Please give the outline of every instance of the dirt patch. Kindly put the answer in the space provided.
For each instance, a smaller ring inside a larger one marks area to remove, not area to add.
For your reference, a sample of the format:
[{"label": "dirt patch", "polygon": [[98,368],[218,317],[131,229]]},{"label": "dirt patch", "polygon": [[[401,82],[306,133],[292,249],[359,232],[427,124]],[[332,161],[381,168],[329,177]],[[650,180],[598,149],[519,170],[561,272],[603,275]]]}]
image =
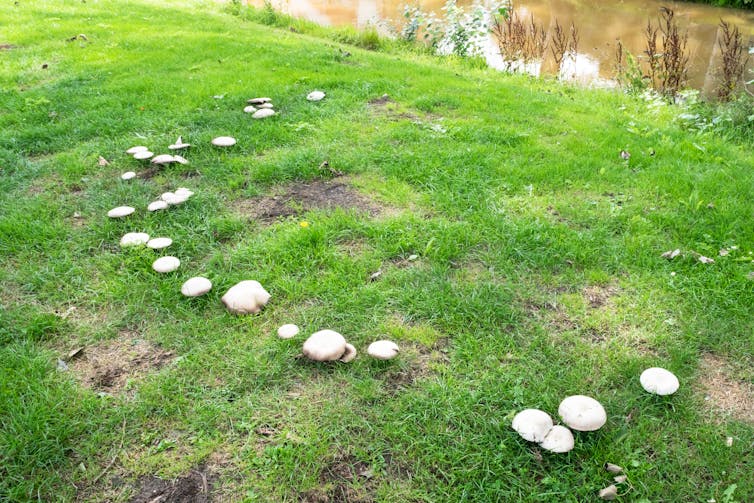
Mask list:
[{"label": "dirt patch", "polygon": [[368,503],[374,501],[369,481],[374,475],[369,465],[349,455],[337,457],[326,464],[320,473],[319,481],[323,486],[298,494],[298,501],[309,503]]},{"label": "dirt patch", "polygon": [[139,486],[137,494],[131,499],[130,503],[204,503],[212,501],[212,486],[214,482],[214,476],[202,469],[193,470],[186,476],[173,480],[165,480],[155,476],[143,477],[139,479]]},{"label": "dirt patch", "polygon": [[382,208],[346,183],[338,181],[315,180],[307,183],[298,183],[278,189],[274,195],[242,200],[236,203],[235,208],[237,212],[263,222],[270,223],[280,219],[297,215],[311,210],[355,209],[375,216],[381,213]]},{"label": "dirt patch", "polygon": [[10,44],[0,44],[0,51],[3,50],[9,50],[16,49],[17,47],[16,45]]},{"label": "dirt patch", "polygon": [[596,309],[605,306],[613,296],[617,294],[619,290],[617,286],[611,285],[592,285],[586,287],[582,290],[582,294],[591,308]]},{"label": "dirt patch", "polygon": [[383,107],[390,103],[395,103],[395,101],[390,98],[388,94],[384,94],[378,98],[374,98],[368,101],[368,104],[372,106],[381,106]]},{"label": "dirt patch", "polygon": [[704,395],[705,403],[712,409],[722,412],[725,417],[721,420],[729,417],[743,421],[754,422],[754,384],[732,377],[733,369],[731,364],[724,359],[711,353],[703,355],[700,364],[699,385]]},{"label": "dirt patch", "polygon": [[447,363],[449,360],[447,353],[447,346],[448,342],[445,338],[439,340],[431,347],[420,345],[413,345],[401,344],[402,362],[407,362],[399,368],[386,372],[384,375],[386,386],[389,391],[396,392],[410,387],[418,380],[429,376],[434,373],[433,367]]},{"label": "dirt patch", "polygon": [[136,338],[132,332],[124,332],[116,339],[86,347],[68,363],[69,367],[82,384],[93,389],[110,393],[118,393],[123,391],[129,379],[141,377],[162,367],[174,358],[172,352],[166,351],[144,340]]}]

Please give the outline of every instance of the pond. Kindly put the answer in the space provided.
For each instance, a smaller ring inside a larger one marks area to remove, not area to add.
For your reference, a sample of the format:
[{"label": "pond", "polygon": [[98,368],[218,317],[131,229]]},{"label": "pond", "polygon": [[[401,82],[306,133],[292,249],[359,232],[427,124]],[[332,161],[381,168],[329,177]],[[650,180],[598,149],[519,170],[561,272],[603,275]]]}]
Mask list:
[{"label": "pond", "polygon": [[[584,83],[595,83],[599,85],[611,85],[616,61],[616,40],[620,40],[624,47],[636,56],[642,54],[646,45],[644,32],[649,18],[656,24],[661,7],[666,6],[673,9],[682,29],[688,32],[688,49],[690,56],[689,85],[712,95],[717,85],[717,74],[722,58],[717,41],[721,35],[719,25],[721,19],[737,26],[742,33],[744,45],[754,49],[754,11],[720,8],[702,4],[681,2],[662,2],[654,0],[622,0],[597,2],[584,0],[522,0],[515,3],[517,12],[524,17],[533,16],[536,22],[551,31],[557,21],[562,26],[568,27],[573,23],[578,31],[578,53],[568,72],[570,77]],[[422,0],[418,3],[405,0],[273,0],[273,5],[284,12],[328,26],[352,25],[360,28],[370,24],[388,23],[398,28],[405,22],[402,15],[405,4],[418,5],[425,11],[431,11],[441,15],[445,0]],[[485,51],[489,66],[502,67],[502,60],[491,36]],[[546,59],[540,69],[545,72],[555,73],[555,63]],[[754,68],[754,54],[749,59],[748,68]],[[252,4],[261,5],[264,0],[250,0]],[[459,4],[468,6],[472,2],[459,0]]]}]

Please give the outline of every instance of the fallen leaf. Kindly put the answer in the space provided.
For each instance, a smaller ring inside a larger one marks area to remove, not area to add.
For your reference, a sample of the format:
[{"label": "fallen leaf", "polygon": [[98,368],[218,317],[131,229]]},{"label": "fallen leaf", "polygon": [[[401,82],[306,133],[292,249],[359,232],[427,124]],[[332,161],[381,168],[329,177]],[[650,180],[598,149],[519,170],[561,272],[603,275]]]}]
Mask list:
[{"label": "fallen leaf", "polygon": [[700,255],[698,259],[701,263],[708,264],[710,264],[714,263],[714,259],[701,255]]},{"label": "fallen leaf", "polygon": [[59,359],[57,361],[57,365],[56,367],[58,371],[66,371],[68,370],[68,366],[63,360]]},{"label": "fallen leaf", "polygon": [[614,476],[614,481],[619,484],[619,483],[623,483],[626,482],[627,478],[627,476],[625,475]]},{"label": "fallen leaf", "polygon": [[728,447],[732,447],[734,438],[730,436],[726,438],[726,446]]},{"label": "fallen leaf", "polygon": [[612,500],[616,499],[618,494],[617,487],[613,484],[599,491],[598,495],[601,499],[606,500]]},{"label": "fallen leaf", "polygon": [[100,156],[98,158],[98,166],[100,167],[104,167],[110,164],[104,157]]},{"label": "fallen leaf", "polygon": [[662,253],[661,257],[666,259],[671,260],[675,258],[681,254],[681,253],[680,249],[676,249],[674,250],[667,251],[663,253]]},{"label": "fallen leaf", "polygon": [[617,474],[622,472],[623,468],[617,465],[610,463],[605,463],[604,467],[606,471],[610,473]]},{"label": "fallen leaf", "polygon": [[376,271],[370,275],[370,281],[376,281],[381,276],[382,272],[380,271]]},{"label": "fallen leaf", "polygon": [[628,151],[624,150],[621,150],[620,155],[621,158],[625,160],[629,160],[631,156],[631,155]]},{"label": "fallen leaf", "polygon": [[79,347],[70,351],[67,355],[67,360],[70,360],[78,356],[83,352],[84,348],[85,347]]},{"label": "fallen leaf", "polygon": [[723,257],[729,255],[730,251],[727,249],[720,249],[719,252],[719,256]]}]

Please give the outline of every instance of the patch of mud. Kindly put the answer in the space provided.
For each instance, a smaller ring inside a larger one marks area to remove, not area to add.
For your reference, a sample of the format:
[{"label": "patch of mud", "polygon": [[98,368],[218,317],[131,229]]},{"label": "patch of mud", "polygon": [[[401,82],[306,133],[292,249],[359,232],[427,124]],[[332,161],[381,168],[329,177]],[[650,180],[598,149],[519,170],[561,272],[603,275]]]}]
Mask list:
[{"label": "patch of mud", "polygon": [[86,347],[67,363],[70,369],[82,384],[95,390],[110,393],[121,393],[130,379],[138,378],[155,371],[173,360],[174,356],[172,352],[166,351],[144,340],[136,338],[129,332],[124,332],[116,339]]},{"label": "patch of mud", "polygon": [[582,290],[582,294],[591,308],[596,309],[607,305],[611,298],[617,294],[619,290],[617,286],[611,285],[601,286],[603,285],[592,285],[586,287]]},{"label": "patch of mud", "polygon": [[434,373],[437,366],[446,364],[449,360],[447,347],[448,339],[440,339],[431,347],[416,345],[400,344],[402,359],[395,364],[401,366],[388,371],[383,375],[388,391],[397,392],[410,387],[417,381],[430,376]]},{"label": "patch of mud", "polygon": [[185,476],[174,480],[165,480],[155,476],[149,476],[140,478],[138,483],[139,487],[135,496],[131,499],[129,503],[205,503],[213,501],[212,496],[212,488],[215,476],[201,469],[193,470]]},{"label": "patch of mud", "polygon": [[267,223],[271,223],[277,220],[301,214],[311,210],[355,209],[376,216],[381,213],[382,208],[346,183],[338,181],[313,180],[307,183],[300,182],[282,188],[274,195],[242,200],[235,204],[236,212]]},{"label": "patch of mud", "polygon": [[[342,456],[331,460],[324,467],[320,473],[319,481],[323,486],[298,494],[298,501],[309,503],[369,503],[375,501],[370,488],[369,480],[375,477],[370,467],[365,463],[358,460],[352,456]],[[358,481],[358,485],[353,483]]]},{"label": "patch of mud", "polygon": [[390,98],[388,94],[384,94],[378,98],[374,98],[368,101],[368,104],[372,106],[381,106],[383,107],[390,103],[395,103],[395,101]]},{"label": "patch of mud", "polygon": [[712,409],[719,411],[725,416],[722,420],[729,417],[735,419],[748,422],[754,422],[754,384],[732,377],[733,369],[731,364],[724,359],[711,353],[703,354],[700,365],[699,379],[698,383],[704,396],[705,403]]}]

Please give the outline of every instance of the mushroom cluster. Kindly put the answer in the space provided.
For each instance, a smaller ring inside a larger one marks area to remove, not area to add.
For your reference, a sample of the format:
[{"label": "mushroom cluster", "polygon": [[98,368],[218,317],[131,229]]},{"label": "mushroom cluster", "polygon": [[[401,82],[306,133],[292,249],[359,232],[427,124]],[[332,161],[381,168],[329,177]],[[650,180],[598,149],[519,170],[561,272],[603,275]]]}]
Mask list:
[{"label": "mushroom cluster", "polygon": [[252,114],[252,118],[257,119],[262,119],[276,115],[271,98],[267,97],[259,97],[247,100],[247,105],[244,109],[244,112]]},{"label": "mushroom cluster", "polygon": [[572,433],[568,428],[558,425],[554,425],[551,417],[544,411],[537,409],[526,409],[517,413],[512,422],[512,428],[523,438],[528,441],[538,443],[543,448],[551,452],[558,453],[564,453],[573,449],[574,445],[574,439]]},{"label": "mushroom cluster", "polygon": [[172,192],[168,191],[160,195],[159,199],[152,202],[147,206],[148,211],[152,212],[166,209],[170,206],[174,206],[179,205],[187,201],[190,197],[194,195],[194,192],[189,189],[184,187],[181,187]]}]

